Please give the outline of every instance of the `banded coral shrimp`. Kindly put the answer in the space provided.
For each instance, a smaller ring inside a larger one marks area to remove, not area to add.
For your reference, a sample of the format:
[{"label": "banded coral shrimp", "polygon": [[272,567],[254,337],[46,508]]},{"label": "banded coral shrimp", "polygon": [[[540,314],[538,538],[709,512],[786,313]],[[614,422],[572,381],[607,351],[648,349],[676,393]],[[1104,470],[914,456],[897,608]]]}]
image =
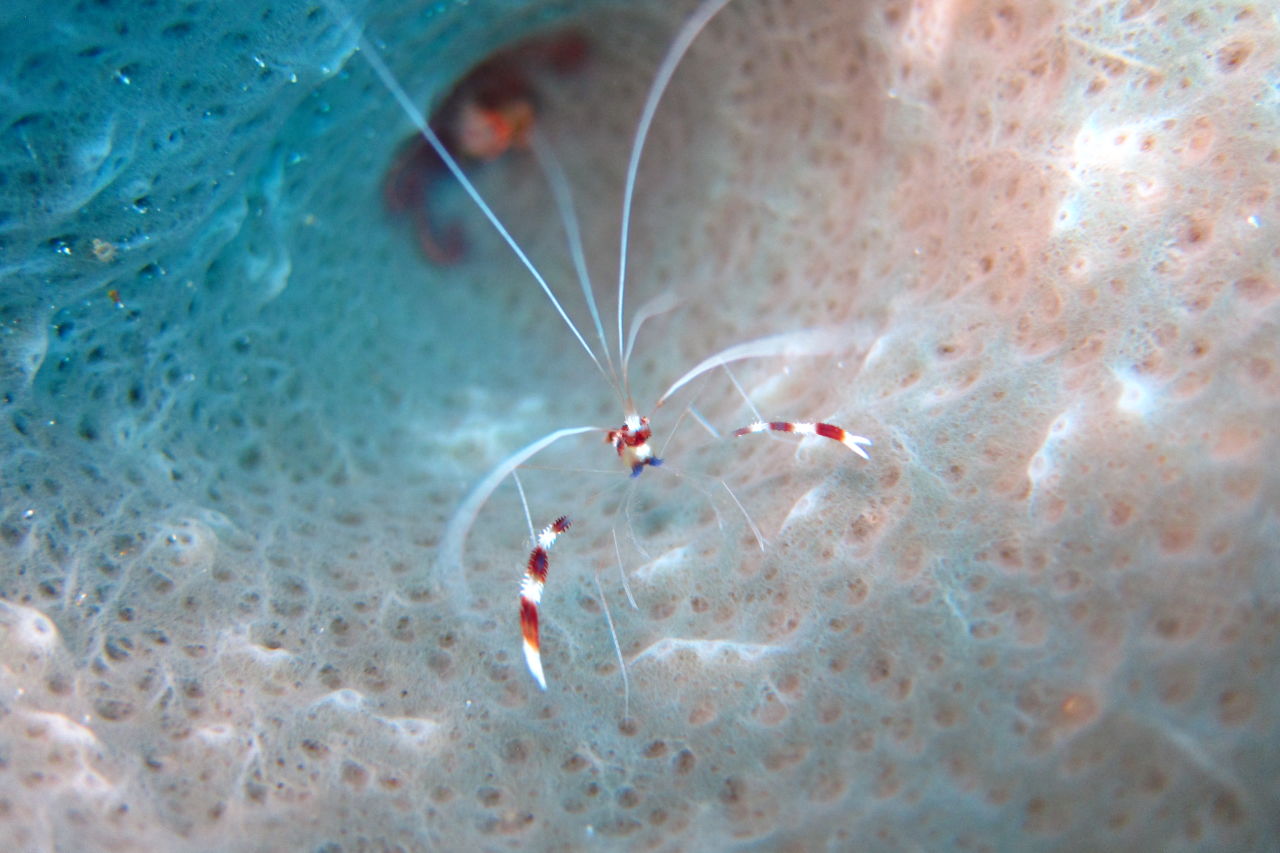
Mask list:
[{"label": "banded coral shrimp", "polygon": [[[555,289],[436,138],[425,118],[369,43],[361,41],[367,60],[413,122],[533,278],[575,340],[610,387],[623,416],[621,426],[584,425],[553,430],[506,457],[471,492],[450,519],[439,542],[436,569],[454,601],[472,601],[464,546],[482,510],[499,487],[510,478],[518,488],[533,547],[529,553],[521,598],[525,660],[539,687],[547,689],[538,648],[537,607],[547,574],[550,545],[569,528],[565,516],[536,533],[518,472],[542,469],[530,461],[563,440],[592,433],[604,436],[634,481],[647,468],[662,465],[663,457],[649,417],[634,402],[630,369],[634,347],[646,323],[670,312],[677,302],[665,293],[646,302],[625,322],[632,209],[645,142],[668,86],[693,42],[730,0],[703,0],[681,26],[660,62],[633,134],[622,195],[617,277],[616,323],[603,321],[588,274],[571,190],[552,144],[538,132],[532,146],[550,187],[593,325],[583,332],[574,323]],[[767,335],[724,348],[705,357],[670,384],[648,411],[653,414],[680,391],[721,370],[751,416],[732,435],[733,439],[760,432],[799,433],[837,442],[866,460],[869,440],[828,422],[768,420],[761,416],[729,365],[756,359],[777,361],[824,356],[848,347],[848,340],[838,329],[828,328]],[[755,543],[763,552],[766,540],[750,514],[725,480],[712,476],[706,482],[719,486],[751,531]],[[631,513],[633,490],[611,509],[625,518],[625,530],[637,550],[655,563],[636,533]],[[687,419],[700,422],[716,442],[724,443],[730,430],[718,431],[690,402],[674,419],[676,426]],[[615,521],[610,533],[627,597],[634,604]],[[625,683],[625,663],[597,575],[596,582]],[[559,509],[581,517],[583,504],[595,502],[600,491]],[[700,488],[722,530],[726,525],[707,488]]]}]

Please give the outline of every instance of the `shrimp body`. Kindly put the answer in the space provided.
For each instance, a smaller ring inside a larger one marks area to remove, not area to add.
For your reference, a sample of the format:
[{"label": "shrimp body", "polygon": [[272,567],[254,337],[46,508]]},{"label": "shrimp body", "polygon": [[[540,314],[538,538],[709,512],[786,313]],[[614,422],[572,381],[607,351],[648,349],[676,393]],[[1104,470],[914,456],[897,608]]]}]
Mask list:
[{"label": "shrimp body", "polygon": [[[562,320],[613,390],[624,413],[622,425],[614,429],[585,426],[563,428],[538,438],[500,462],[471,492],[450,519],[439,547],[439,564],[467,596],[462,554],[465,538],[482,506],[505,479],[514,477],[528,516],[528,505],[515,472],[527,459],[565,437],[602,431],[633,478],[664,461],[655,454],[649,417],[640,415],[632,399],[628,370],[633,346],[644,321],[673,308],[677,301],[666,293],[648,302],[633,315],[629,334],[624,336],[625,287],[632,202],[641,153],[663,93],[694,39],[731,0],[702,0],[674,37],[652,81],[634,135],[625,179],[618,256],[616,349],[611,350],[584,261],[580,233],[568,183],[550,145],[532,130],[536,104],[526,71],[532,62],[562,74],[582,61],[586,44],[572,36],[526,42],[498,54],[465,77],[428,122],[373,49],[366,49],[367,58],[422,134],[402,154],[385,187],[388,206],[394,211],[413,210],[425,253],[455,259],[460,252],[440,253],[420,198],[424,185],[448,174],[455,178],[530,273]],[[465,167],[527,145],[542,166],[561,216],[600,350],[599,355],[578,328],[547,281],[469,180]],[[654,403],[655,411],[682,387],[707,372],[746,359],[824,354],[842,346],[846,338],[836,330],[811,329],[779,334],[740,343],[707,357],[676,380]],[[539,689],[547,689],[540,648],[539,607],[548,571],[548,550],[570,524],[563,515],[534,537],[519,591],[520,621],[525,662]],[[766,431],[816,435],[838,442],[866,460],[869,440],[826,422],[765,421],[757,412],[753,423],[734,432],[735,437]],[[605,604],[605,610],[626,687],[625,662]],[[764,538],[746,515],[762,549]]]},{"label": "shrimp body", "polygon": [[623,425],[619,428],[607,432],[605,441],[614,445],[618,455],[629,469],[633,478],[639,476],[646,466],[658,467],[663,461],[655,455],[649,443],[652,434],[649,417],[632,413],[625,416]]}]

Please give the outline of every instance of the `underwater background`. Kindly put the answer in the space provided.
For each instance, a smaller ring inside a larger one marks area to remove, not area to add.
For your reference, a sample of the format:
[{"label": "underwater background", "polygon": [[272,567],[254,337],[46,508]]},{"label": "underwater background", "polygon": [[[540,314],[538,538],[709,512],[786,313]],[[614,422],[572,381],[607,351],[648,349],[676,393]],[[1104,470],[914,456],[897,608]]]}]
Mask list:
[{"label": "underwater background", "polygon": [[[590,47],[580,70],[539,79],[537,124],[567,172],[612,347],[623,178],[645,91],[692,2],[9,2],[0,7],[0,839],[5,850],[851,850],[1278,849],[1280,798],[1280,26],[1272,3],[733,0],[693,43],[658,111],[637,177],[626,314],[669,292],[679,304],[644,324],[631,359],[630,387],[667,464],[631,480],[596,434],[568,438],[531,460],[516,483],[507,480],[479,511],[462,550],[440,547],[469,490],[502,459],[553,429],[620,424],[623,409],[524,267],[455,185],[432,188],[432,210],[466,235],[460,264],[432,266],[384,202],[384,179],[413,126],[365,57],[373,50],[427,112],[469,69],[514,40],[573,27]],[[582,325],[588,317],[554,197],[532,156],[517,151],[473,170],[479,189]],[[575,524],[554,550],[541,617],[545,694],[524,669],[516,603],[530,533],[565,513]],[[836,339],[823,353],[783,353],[707,372],[658,410],[656,397],[695,363],[740,342],[816,327]],[[874,440],[868,463],[823,438],[727,437],[756,418],[831,421]]]}]

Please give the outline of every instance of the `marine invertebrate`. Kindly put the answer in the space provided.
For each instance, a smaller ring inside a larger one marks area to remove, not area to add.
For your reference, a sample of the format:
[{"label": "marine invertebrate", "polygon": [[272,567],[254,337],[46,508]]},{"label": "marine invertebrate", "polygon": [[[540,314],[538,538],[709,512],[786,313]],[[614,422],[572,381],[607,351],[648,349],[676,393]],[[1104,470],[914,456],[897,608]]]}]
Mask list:
[{"label": "marine invertebrate", "polygon": [[[393,156],[406,122],[330,15],[310,4],[166,4],[36,4],[19,0],[0,11],[13,96],[0,105],[0,239],[5,266],[0,401],[0,640],[2,836],[23,848],[473,849],[477,847],[834,848],[1046,847],[1259,849],[1274,835],[1277,707],[1276,520],[1277,299],[1275,21],[1249,4],[922,4],[738,0],[693,47],[659,110],[637,184],[631,304],[677,289],[682,307],[648,321],[631,376],[644,402],[704,354],[784,328],[841,327],[851,340],[825,355],[735,362],[737,380],[769,417],[828,417],[876,437],[873,467],[824,441],[706,440],[696,421],[740,427],[754,417],[718,371],[698,379],[654,421],[664,468],[629,481],[597,432],[558,442],[521,473],[540,522],[575,507],[573,532],[554,549],[541,629],[551,692],[529,680],[513,626],[513,581],[529,548],[514,489],[498,490],[470,537],[465,592],[432,570],[448,517],[475,479],[531,436],[562,422],[616,424],[617,411],[508,251],[465,212],[472,262],[437,271],[381,215],[375,179]],[[542,123],[581,202],[583,242],[613,260],[630,133],[659,54],[691,3],[574,5],[599,59],[551,92]],[[505,40],[569,21],[564,4],[379,2],[354,11],[419,104]],[[554,281],[573,273],[533,158],[514,157],[477,172],[482,192]],[[632,688],[629,714],[602,610],[620,600],[612,526],[641,611],[614,620]],[[770,537],[764,551],[718,484],[677,476],[688,462],[727,481]],[[120,247],[111,265],[91,255],[94,236]]]}]

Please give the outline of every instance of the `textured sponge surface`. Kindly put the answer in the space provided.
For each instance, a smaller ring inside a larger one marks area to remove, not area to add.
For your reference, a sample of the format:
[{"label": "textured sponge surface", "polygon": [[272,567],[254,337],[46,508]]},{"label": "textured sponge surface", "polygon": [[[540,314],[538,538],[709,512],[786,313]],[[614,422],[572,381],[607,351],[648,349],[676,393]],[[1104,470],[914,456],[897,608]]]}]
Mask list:
[{"label": "textured sponge surface", "polygon": [[[574,74],[538,76],[538,127],[569,177],[608,337],[613,338],[619,216],[630,138],[655,66],[692,4],[470,3],[81,3],[54,10],[18,1],[0,11],[0,821],[12,849],[320,850],[605,849],[1266,849],[1277,835],[1280,647],[1280,440],[1277,34],[1274,14],[1250,4],[733,1],[696,41],[660,109],[638,177],[626,313],[669,291],[679,304],[644,325],[631,361],[631,390],[666,464],[632,480],[595,433],[568,438],[533,459],[479,510],[460,556],[440,547],[471,485],[516,449],[559,427],[618,427],[623,408],[517,260],[452,184],[432,189],[431,210],[466,234],[467,258],[451,269],[424,264],[407,227],[382,209],[382,179],[411,126],[360,50],[357,29],[424,109],[471,67],[514,39],[574,25],[591,47]],[[474,171],[478,186],[580,323],[589,321],[553,198],[533,156],[518,152]],[[521,492],[536,528],[565,513],[574,521],[552,552],[541,616],[545,693],[524,670],[516,600],[529,544]],[[770,356],[711,371],[656,410],[656,396],[697,361],[740,342],[820,326],[836,341],[821,354]],[[868,463],[827,439],[729,434],[757,418],[833,422],[873,439]]]}]

